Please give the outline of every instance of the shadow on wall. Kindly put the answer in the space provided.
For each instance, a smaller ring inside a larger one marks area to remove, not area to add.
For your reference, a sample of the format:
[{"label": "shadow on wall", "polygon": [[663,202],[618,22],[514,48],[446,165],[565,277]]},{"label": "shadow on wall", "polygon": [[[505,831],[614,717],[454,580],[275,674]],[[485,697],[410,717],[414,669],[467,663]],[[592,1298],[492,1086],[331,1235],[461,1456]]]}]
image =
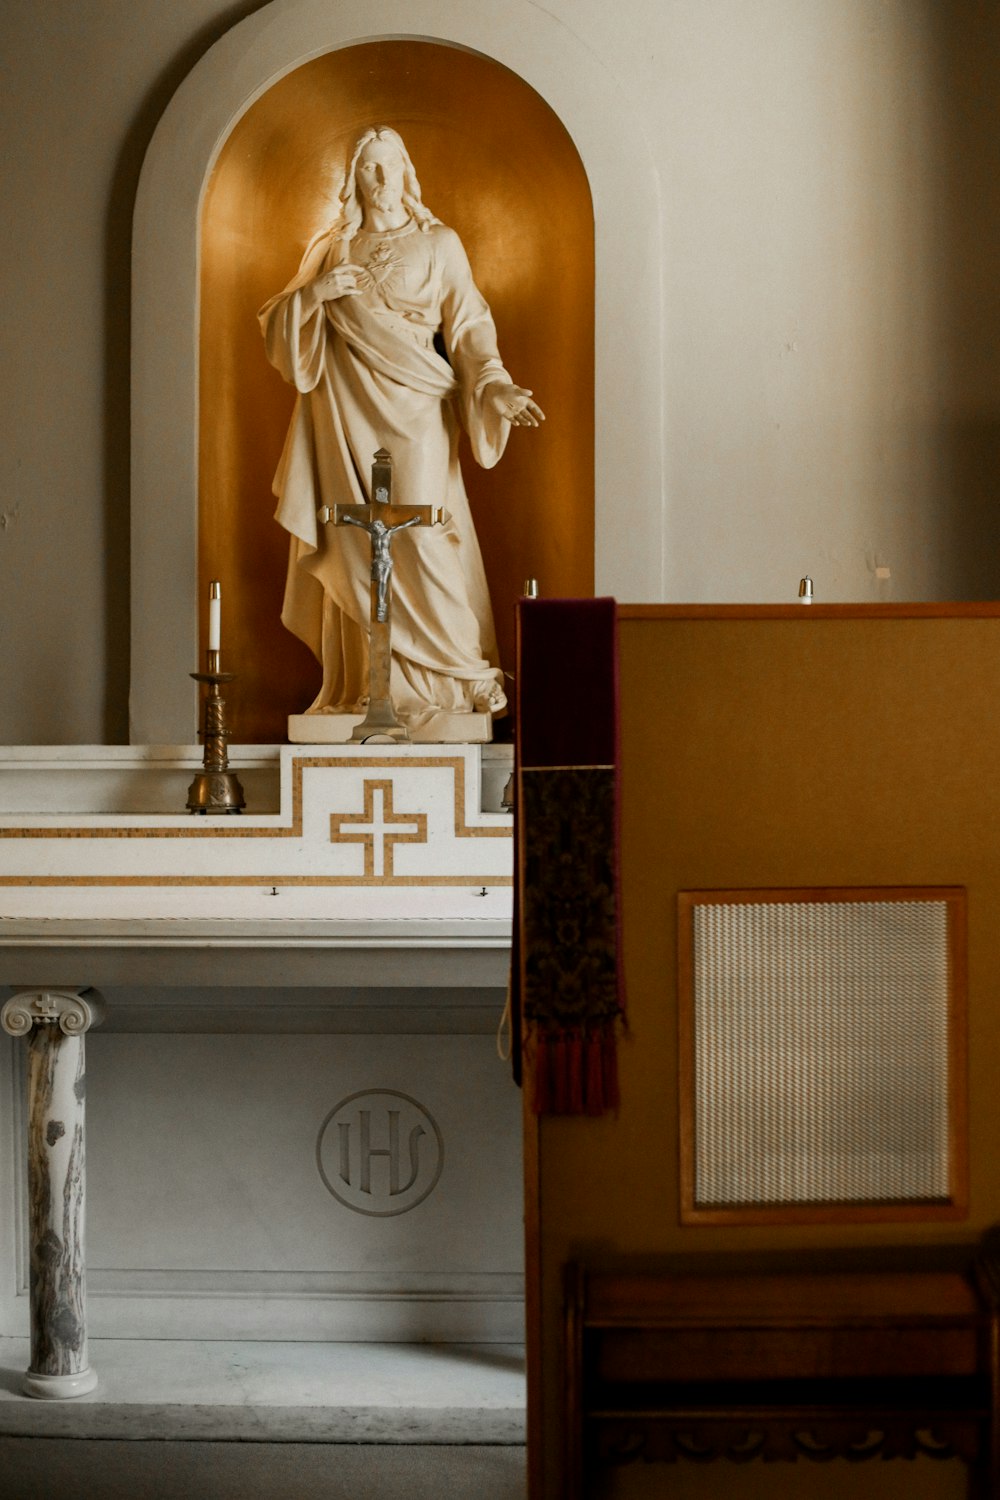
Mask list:
[{"label": "shadow on wall", "polygon": [[[271,0],[241,0],[222,9],[211,21],[199,29],[164,67],[147,92],[125,136],[115,166],[107,207],[104,261],[105,303],[104,336],[104,407],[103,426],[105,559],[107,578],[128,578],[130,569],[130,379],[132,218],[140,171],[150,140],[168,103],[196,63],[227,31],[266,5]],[[105,589],[106,687],[104,710],[104,738],[107,743],[129,743],[129,600],[126,588]]]},{"label": "shadow on wall", "polygon": [[1000,294],[996,273],[996,248],[1000,240],[1000,115],[996,108],[997,81],[1000,76],[1000,8],[975,0],[955,0],[951,5],[930,7],[938,90],[937,111],[940,199],[941,288],[943,318],[942,377],[953,396],[950,408],[943,416],[940,475],[942,503],[949,505],[939,533],[943,549],[940,565],[942,597],[961,600],[1000,599],[1000,391],[996,378],[996,351],[1000,344]]}]

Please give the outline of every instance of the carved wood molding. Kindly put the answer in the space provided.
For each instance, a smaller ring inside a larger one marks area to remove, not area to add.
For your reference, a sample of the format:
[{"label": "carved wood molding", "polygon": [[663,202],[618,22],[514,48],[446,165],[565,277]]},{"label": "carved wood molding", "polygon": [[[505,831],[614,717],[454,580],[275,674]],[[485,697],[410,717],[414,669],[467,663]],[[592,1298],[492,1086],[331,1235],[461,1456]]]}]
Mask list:
[{"label": "carved wood molding", "polygon": [[841,1458],[854,1463],[877,1459],[914,1459],[919,1456],[939,1460],[960,1459],[972,1464],[982,1455],[981,1426],[973,1417],[951,1416],[934,1420],[931,1426],[920,1425],[924,1418],[910,1413],[893,1418],[881,1413],[862,1418],[782,1419],[769,1418],[755,1423],[726,1419],[682,1420],[647,1415],[604,1419],[593,1417],[593,1457],[602,1464],[621,1465],[639,1461],[708,1463],[723,1459],[742,1464],[755,1460],[792,1462],[802,1458],[818,1463]]}]

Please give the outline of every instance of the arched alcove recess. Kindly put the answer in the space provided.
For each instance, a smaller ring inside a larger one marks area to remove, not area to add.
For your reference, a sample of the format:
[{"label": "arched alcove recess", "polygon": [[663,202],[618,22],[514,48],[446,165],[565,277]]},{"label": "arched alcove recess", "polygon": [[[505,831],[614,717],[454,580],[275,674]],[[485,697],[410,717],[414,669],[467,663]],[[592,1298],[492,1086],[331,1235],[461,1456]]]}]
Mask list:
[{"label": "arched alcove recess", "polygon": [[[428,41],[495,60],[529,87],[567,129],[586,174],[594,207],[594,561],[596,590],[630,602],[662,599],[669,512],[665,487],[662,274],[664,239],[659,180],[648,145],[647,118],[657,104],[609,71],[605,61],[565,22],[531,0],[484,6],[458,0],[274,0],[226,32],[195,65],[169,103],[149,144],[137,195],[133,234],[131,599],[131,739],[140,744],[190,744],[196,739],[198,695],[188,673],[199,663],[198,624],[205,602],[199,583],[199,409],[201,213],[216,162],[242,116],[289,74],[318,58],[385,38]],[[533,365],[519,365],[517,321],[531,317],[517,296],[497,309],[503,354],[522,382],[536,387],[550,413],[543,443],[563,419]],[[547,588],[547,561],[563,544],[546,515],[547,496],[535,484],[534,534],[551,553],[533,553],[532,567]],[[559,298],[560,226],[553,216],[545,248],[547,293]],[[236,661],[227,601],[222,631],[226,665],[243,674],[248,664]],[[244,329],[246,358],[259,368],[260,351],[252,321]],[[448,198],[438,200],[415,146],[429,201],[446,218]],[[520,433],[519,450],[538,459],[540,433]],[[583,452],[591,450],[589,424],[570,439]],[[493,108],[487,97],[476,104],[477,129]],[[511,455],[495,473],[514,483]],[[258,494],[239,501],[271,508],[270,497]],[[237,225],[231,253],[236,254],[248,225]],[[455,227],[474,238],[477,226],[456,218]],[[486,260],[475,267],[484,283],[494,274]],[[277,289],[287,273],[287,261],[275,269]],[[532,164],[508,163],[529,175]]]},{"label": "arched alcove recess", "polygon": [[[525,577],[536,576],[548,595],[589,595],[594,587],[594,213],[585,171],[570,136],[548,104],[511,69],[468,49],[407,37],[374,41],[326,52],[284,75],[242,114],[222,146],[204,194],[201,208],[199,404],[199,597],[204,602],[209,578],[223,580],[227,660],[240,674],[229,692],[241,741],[280,741],[288,713],[301,711],[315,696],[321,670],[307,649],[279,625],[288,537],[274,522],[271,483],[291,414],[295,393],[266,362],[255,311],[294,275],[306,243],[335,216],[340,174],[354,140],[370,124],[389,124],[403,135],[416,166],[426,205],[459,233],[497,324],[502,357],[515,380],[532,388],[549,417],[541,430],[514,430],[502,463],[489,472],[477,468],[463,436],[462,464],[490,583],[502,663],[513,665],[513,604]],[[396,498],[434,504],[440,497],[400,495]]]}]

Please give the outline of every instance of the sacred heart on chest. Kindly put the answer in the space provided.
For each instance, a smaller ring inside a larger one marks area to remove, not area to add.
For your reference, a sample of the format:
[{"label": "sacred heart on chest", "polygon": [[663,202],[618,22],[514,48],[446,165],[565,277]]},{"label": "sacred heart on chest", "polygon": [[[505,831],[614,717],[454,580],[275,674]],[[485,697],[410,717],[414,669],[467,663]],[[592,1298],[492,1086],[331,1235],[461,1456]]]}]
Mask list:
[{"label": "sacred heart on chest", "polygon": [[386,242],[378,243],[364,262],[372,288],[382,290],[394,275],[401,265],[401,258],[395,254],[391,245]]}]

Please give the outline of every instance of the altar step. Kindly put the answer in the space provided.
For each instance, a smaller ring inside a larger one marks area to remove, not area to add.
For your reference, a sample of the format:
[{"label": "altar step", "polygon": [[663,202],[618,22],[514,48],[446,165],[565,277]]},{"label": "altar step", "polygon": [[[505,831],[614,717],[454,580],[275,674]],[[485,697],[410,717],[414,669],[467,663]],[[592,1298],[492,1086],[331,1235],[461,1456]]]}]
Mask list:
[{"label": "altar step", "polygon": [[0,1435],[79,1438],[299,1442],[513,1445],[525,1442],[523,1349],[507,1344],[401,1344],[90,1340],[90,1361],[101,1382],[91,1395],[54,1403],[21,1396],[20,1383],[29,1358],[28,1339],[0,1338]]},{"label": "altar step", "polygon": [[525,1493],[523,1353],[519,1346],[92,1340],[89,1355],[101,1381],[96,1392],[69,1402],[44,1402],[21,1396],[19,1383],[29,1355],[27,1339],[0,1338],[0,1500],[51,1500],[86,1495],[88,1500],[132,1500],[137,1494],[161,1500],[236,1500],[396,1500],[521,1500]]},{"label": "altar step", "polygon": [[0,1437],[0,1500],[526,1500],[525,1451],[523,1447],[402,1445],[329,1446],[322,1444],[85,1440]]}]

